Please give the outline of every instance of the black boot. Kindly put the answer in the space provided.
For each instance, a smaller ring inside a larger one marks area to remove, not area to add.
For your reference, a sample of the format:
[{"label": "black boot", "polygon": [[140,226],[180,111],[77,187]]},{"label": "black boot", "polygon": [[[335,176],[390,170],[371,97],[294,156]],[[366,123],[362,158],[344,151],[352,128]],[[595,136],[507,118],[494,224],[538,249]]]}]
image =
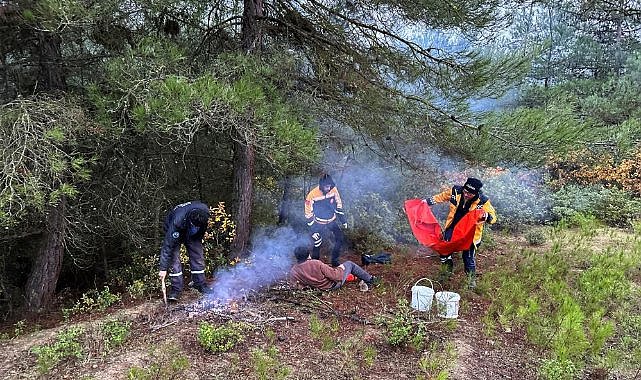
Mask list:
[{"label": "black boot", "polygon": [[179,300],[180,296],[180,292],[172,289],[169,293],[167,297],[167,300],[172,302],[176,302]]}]

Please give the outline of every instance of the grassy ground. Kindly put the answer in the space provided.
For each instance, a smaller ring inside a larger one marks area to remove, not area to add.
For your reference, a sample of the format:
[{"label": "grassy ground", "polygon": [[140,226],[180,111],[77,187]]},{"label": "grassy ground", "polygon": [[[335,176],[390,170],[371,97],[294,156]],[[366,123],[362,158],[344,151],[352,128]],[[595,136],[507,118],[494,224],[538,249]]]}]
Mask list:
[{"label": "grassy ground", "polygon": [[[60,320],[14,322],[3,328],[4,339],[0,343],[0,372],[8,379],[64,378],[107,379],[161,379],[173,377],[201,379],[516,379],[635,379],[641,362],[640,241],[631,233],[581,224],[575,228],[538,228],[517,236],[494,231],[479,252],[478,264],[481,275],[477,291],[466,289],[460,258],[456,263],[454,278],[441,287],[461,294],[459,319],[442,319],[432,313],[414,311],[409,307],[412,285],[422,277],[436,278],[439,259],[416,247],[398,247],[393,253],[392,265],[372,265],[367,269],[384,280],[381,286],[363,294],[354,282],[335,292],[292,291],[278,285],[248,294],[247,298],[229,305],[209,304],[207,311],[197,293],[187,293],[181,303],[167,308],[155,297],[144,302],[123,300],[103,312],[81,314],[64,323]],[[355,252],[345,258],[358,261]],[[44,326],[35,331],[37,322]]]}]

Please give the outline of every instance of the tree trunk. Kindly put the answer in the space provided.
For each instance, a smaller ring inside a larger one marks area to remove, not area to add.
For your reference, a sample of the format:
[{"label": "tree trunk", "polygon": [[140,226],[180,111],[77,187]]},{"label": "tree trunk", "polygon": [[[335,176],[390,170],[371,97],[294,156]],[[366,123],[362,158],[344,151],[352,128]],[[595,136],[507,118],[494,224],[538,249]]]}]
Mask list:
[{"label": "tree trunk", "polygon": [[234,146],[234,193],[237,209],[235,217],[236,227],[236,233],[231,246],[230,259],[238,258],[244,256],[248,250],[248,246],[251,233],[251,214],[253,199],[253,178],[255,154],[252,143],[250,142],[235,141]]},{"label": "tree trunk", "polygon": [[42,86],[41,90],[47,91],[54,90],[64,90],[66,86],[66,82],[63,69],[61,50],[61,40],[60,36],[49,32],[42,32],[38,35],[40,48],[39,53],[39,80]]},{"label": "tree trunk", "polygon": [[[238,133],[238,140],[234,142],[234,192],[236,208],[235,218],[236,224],[236,234],[231,246],[230,259],[241,257],[247,253],[251,231],[251,212],[253,200],[253,179],[255,152],[252,141],[245,136],[248,134]],[[257,22],[257,17],[263,16],[263,5],[262,0],[244,0],[244,6],[242,24],[242,48],[245,53],[252,54],[260,48],[261,34],[260,28]]]},{"label": "tree trunk", "polygon": [[57,283],[61,271],[64,252],[64,237],[66,229],[65,208],[66,202],[63,197],[56,206],[50,208],[47,218],[47,223],[43,238],[42,244],[32,268],[26,284],[26,304],[28,311],[37,312],[50,306],[54,296]]},{"label": "tree trunk", "polygon": [[[28,278],[25,290],[27,311],[38,312],[49,307],[53,300],[62,265],[64,253],[64,238],[66,231],[66,220],[65,216],[66,200],[63,196],[55,206],[49,207],[42,243]],[[61,57],[61,37],[53,33],[43,31],[38,35],[39,43],[39,80],[42,86],[41,90],[49,91],[54,90],[65,90],[66,84]]]},{"label": "tree trunk", "polygon": [[250,54],[260,50],[262,42],[262,34],[256,18],[263,16],[263,0],[244,0],[244,6],[242,24],[242,47],[243,51]]}]

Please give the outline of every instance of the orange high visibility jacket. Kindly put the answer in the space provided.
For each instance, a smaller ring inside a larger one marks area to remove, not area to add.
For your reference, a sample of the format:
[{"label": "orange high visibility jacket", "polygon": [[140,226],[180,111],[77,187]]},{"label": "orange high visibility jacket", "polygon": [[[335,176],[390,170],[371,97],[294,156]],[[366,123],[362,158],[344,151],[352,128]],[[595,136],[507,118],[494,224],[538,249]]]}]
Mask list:
[{"label": "orange high visibility jacket", "polygon": [[[453,220],[459,203],[465,200],[462,194],[463,188],[462,186],[453,186],[450,190],[446,190],[428,199],[427,202],[430,205],[450,201],[449,212],[445,225],[445,230],[449,227]],[[496,223],[497,219],[495,210],[488,197],[481,192],[480,191],[478,197],[472,200],[469,210],[484,209],[488,215],[486,222],[492,224]],[[477,225],[473,240],[474,244],[479,244],[481,240],[483,228],[485,223],[479,223]]]},{"label": "orange high visibility jacket", "polygon": [[451,237],[448,241],[443,240],[443,236],[440,224],[433,214],[430,207],[425,200],[417,199],[410,199],[405,201],[404,208],[411,228],[414,235],[419,242],[437,252],[442,256],[447,256],[454,252],[468,250],[473,243],[473,238],[475,233],[479,218],[484,212],[481,208],[468,211],[453,227]]},{"label": "orange high visibility jacket", "polygon": [[307,194],[305,202],[305,217],[309,226],[315,222],[321,224],[327,224],[333,221],[338,216],[340,222],[345,224],[345,218],[340,195],[336,187],[333,187],[327,194],[323,194],[318,185]]}]

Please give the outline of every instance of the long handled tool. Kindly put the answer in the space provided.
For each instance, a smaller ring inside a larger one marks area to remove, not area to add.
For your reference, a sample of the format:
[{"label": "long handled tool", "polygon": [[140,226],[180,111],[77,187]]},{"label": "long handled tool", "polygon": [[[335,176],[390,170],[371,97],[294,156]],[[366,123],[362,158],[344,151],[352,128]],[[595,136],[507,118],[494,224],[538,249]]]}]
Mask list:
[{"label": "long handled tool", "polygon": [[163,296],[163,300],[166,307],[168,305],[167,298],[166,285],[164,279],[165,278],[161,278],[161,288]]}]

